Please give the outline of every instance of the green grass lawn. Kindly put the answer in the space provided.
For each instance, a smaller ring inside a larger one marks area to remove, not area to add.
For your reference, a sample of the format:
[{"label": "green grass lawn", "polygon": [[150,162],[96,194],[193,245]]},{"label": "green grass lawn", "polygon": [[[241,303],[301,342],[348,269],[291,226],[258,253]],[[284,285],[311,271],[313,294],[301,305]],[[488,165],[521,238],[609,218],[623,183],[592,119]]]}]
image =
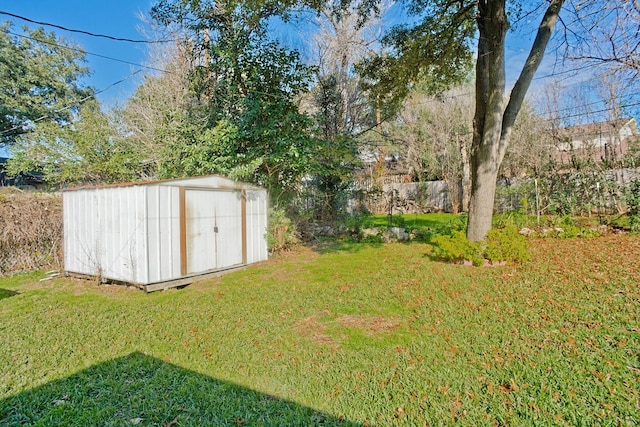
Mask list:
[{"label": "green grass lawn", "polygon": [[147,294],[135,289],[64,279],[40,282],[38,273],[0,280],[0,425],[156,426],[243,425],[413,425],[638,425],[640,421],[640,237],[606,236],[592,239],[532,240],[533,261],[520,265],[495,268],[475,268],[432,261],[428,244],[338,244],[315,248],[300,248],[248,269],[181,289]]},{"label": "green grass lawn", "polygon": [[393,214],[390,219],[388,215],[372,215],[364,219],[362,226],[364,228],[382,227],[381,228],[390,226],[390,220],[392,226],[399,226],[410,230],[417,229],[439,228],[448,225],[461,225],[466,223],[466,216],[447,213],[432,213],[428,214]]}]

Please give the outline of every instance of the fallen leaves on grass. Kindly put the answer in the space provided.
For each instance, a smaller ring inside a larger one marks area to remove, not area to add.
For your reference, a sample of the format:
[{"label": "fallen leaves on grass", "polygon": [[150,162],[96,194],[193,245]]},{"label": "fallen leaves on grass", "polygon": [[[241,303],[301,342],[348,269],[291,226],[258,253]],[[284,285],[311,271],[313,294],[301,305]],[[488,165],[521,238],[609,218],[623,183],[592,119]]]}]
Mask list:
[{"label": "fallen leaves on grass", "polygon": [[314,314],[303,319],[296,324],[296,330],[301,335],[309,338],[317,344],[324,345],[334,348],[338,347],[338,343],[326,333],[328,327],[318,319],[329,315],[329,311],[322,311],[322,312]]},{"label": "fallen leaves on grass", "polygon": [[[337,318],[335,313],[331,313],[325,310],[307,317],[303,319],[296,324],[296,329],[300,335],[311,338],[315,343],[328,346],[337,349],[340,345],[339,339],[335,338],[328,333],[329,326],[337,325],[342,328],[348,328],[360,330],[364,335],[373,337],[379,334],[385,334],[390,333],[402,326],[399,318],[391,318],[383,316],[359,315],[343,315]],[[346,337],[343,333],[341,337]]]},{"label": "fallen leaves on grass", "polygon": [[350,315],[344,315],[337,319],[338,323],[345,327],[349,327],[361,329],[366,335],[375,335],[381,333],[388,333],[394,331],[400,326],[400,320],[396,318],[389,318],[382,316]]}]

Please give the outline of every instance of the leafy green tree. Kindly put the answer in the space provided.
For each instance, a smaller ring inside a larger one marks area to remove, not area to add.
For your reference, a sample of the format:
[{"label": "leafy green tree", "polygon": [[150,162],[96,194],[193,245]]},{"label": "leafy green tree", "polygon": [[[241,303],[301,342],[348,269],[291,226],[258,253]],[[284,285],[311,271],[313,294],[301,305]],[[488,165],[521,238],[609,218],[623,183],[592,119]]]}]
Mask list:
[{"label": "leafy green tree", "polygon": [[312,161],[312,172],[305,182],[304,208],[316,219],[332,220],[341,214],[345,213],[356,168],[361,162],[358,155],[359,145],[364,142],[358,139],[358,134],[375,123],[375,110],[362,87],[362,79],[354,70],[355,63],[373,54],[380,33],[381,17],[368,16],[363,20],[352,6],[338,0],[326,0],[319,9],[313,21],[317,28],[309,44],[312,59],[317,66],[316,82],[310,93],[303,98],[303,107],[314,119],[313,133],[316,138]]},{"label": "leafy green tree", "polygon": [[334,219],[346,205],[346,201],[343,197],[352,179],[355,168],[359,163],[357,156],[358,148],[356,139],[345,127],[345,110],[344,93],[341,89],[339,78],[334,74],[320,76],[317,83],[312,92],[315,112],[313,116],[315,123],[314,131],[316,138],[313,150],[311,154],[311,173],[309,182],[311,191],[309,195],[317,202],[312,206],[314,218],[323,220]]},{"label": "leafy green tree", "polygon": [[84,61],[84,55],[81,50],[41,28],[31,30],[24,28],[22,37],[11,34],[13,26],[8,22],[0,25],[0,145],[14,143],[18,137],[34,130],[36,126],[45,123],[62,123],[70,121],[80,101],[86,99],[93,93],[93,89],[83,88],[78,80],[89,73],[88,68],[82,65]]},{"label": "leafy green tree", "polygon": [[[476,32],[476,27],[472,19],[475,8],[475,2],[453,2],[446,0],[417,0],[407,2],[407,10],[415,25],[401,24],[390,29],[382,39],[382,52],[378,55],[366,58],[357,65],[358,72],[366,79],[365,86],[368,90],[372,99],[384,110],[384,116],[388,117],[400,108],[404,99],[419,85],[420,90],[430,94],[437,94],[467,80],[472,67],[473,53],[471,42]],[[374,7],[366,0],[361,3],[363,7]]]},{"label": "leafy green tree", "polygon": [[267,19],[284,11],[271,2],[248,3],[231,1],[205,2],[188,2],[165,0],[154,6],[151,12],[153,18],[164,24],[180,24],[190,31],[195,42],[191,54],[196,65],[190,76],[190,88],[195,100],[186,111],[180,114],[179,126],[167,130],[172,136],[174,161],[168,163],[162,175],[187,175],[195,173],[223,173],[267,187],[274,200],[294,192],[300,180],[309,170],[313,139],[310,135],[311,120],[308,116],[299,112],[296,95],[308,89],[313,70],[303,64],[297,52],[288,51],[267,36]]},{"label": "leafy green tree", "polygon": [[150,54],[155,59],[152,63],[154,67],[165,71],[156,75],[147,75],[122,107],[114,110],[118,125],[126,134],[131,143],[138,146],[147,153],[146,173],[152,178],[173,177],[172,171],[177,170],[173,149],[176,142],[171,138],[180,136],[180,132],[170,132],[181,126],[186,117],[185,113],[193,99],[188,89],[189,85],[188,77],[191,69],[186,53],[186,46],[179,44],[171,46],[156,47]]},{"label": "leafy green tree", "polygon": [[133,141],[114,132],[113,122],[107,114],[101,112],[96,100],[82,104],[73,122],[62,124],[51,122],[42,123],[31,133],[23,136],[10,147],[11,158],[8,165],[8,172],[13,175],[25,170],[43,172],[46,182],[55,186],[110,183],[140,179],[145,170],[146,154]]}]

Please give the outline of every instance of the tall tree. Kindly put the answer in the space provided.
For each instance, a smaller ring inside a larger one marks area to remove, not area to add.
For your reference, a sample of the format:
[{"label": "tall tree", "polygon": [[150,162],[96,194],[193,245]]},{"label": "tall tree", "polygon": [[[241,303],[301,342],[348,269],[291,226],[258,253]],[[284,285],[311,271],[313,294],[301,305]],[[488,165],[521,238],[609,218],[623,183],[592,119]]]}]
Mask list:
[{"label": "tall tree", "polygon": [[48,33],[42,28],[32,29],[24,28],[20,36],[9,23],[0,24],[0,145],[13,143],[21,135],[33,131],[36,125],[40,123],[53,122],[62,123],[70,120],[80,101],[86,99],[93,93],[93,89],[81,87],[80,79],[90,73],[84,65],[84,52],[52,33]]},{"label": "tall tree", "polygon": [[119,123],[133,143],[143,148],[146,153],[145,170],[150,178],[172,177],[171,170],[177,169],[171,162],[175,156],[174,150],[179,142],[169,139],[171,135],[170,129],[176,129],[182,126],[183,112],[199,104],[189,89],[189,75],[193,70],[193,64],[190,57],[188,43],[177,43],[177,45],[157,47],[152,51],[151,65],[165,72],[154,75],[147,75],[123,107],[114,111]]},{"label": "tall tree", "polygon": [[11,158],[8,169],[12,175],[26,170],[42,172],[47,182],[55,186],[86,184],[98,184],[138,180],[144,172],[144,163],[146,156],[144,147],[114,130],[113,121],[109,115],[101,111],[97,101],[91,100],[82,104],[71,122],[60,123],[48,122],[40,124],[35,131],[23,136],[10,147]]},{"label": "tall tree", "polygon": [[472,184],[467,236],[471,241],[483,240],[491,227],[497,175],[508,146],[515,121],[520,110],[534,75],[541,63],[564,0],[551,0],[548,5],[539,25],[537,34],[526,61],[506,103],[505,100],[505,40],[509,25],[506,11],[505,0],[479,0],[478,5],[478,16],[477,20],[479,35],[476,68],[476,110],[474,120],[474,131],[471,160]]},{"label": "tall tree", "polygon": [[[529,55],[509,96],[505,94],[505,42],[510,23],[506,0],[453,1],[449,0],[415,0],[410,2],[409,11],[417,23],[412,26],[400,26],[391,31],[387,40],[397,54],[393,58],[384,57],[377,62],[388,70],[398,70],[394,73],[384,72],[380,80],[384,89],[385,79],[390,76],[394,79],[405,74],[407,78],[401,79],[400,94],[420,74],[431,73],[433,84],[450,85],[460,74],[471,55],[471,41],[477,39],[475,78],[475,109],[471,155],[471,194],[467,238],[475,241],[484,239],[491,227],[497,175],[510,140],[514,124],[534,75],[540,64],[565,0],[549,0],[546,5]],[[518,4],[514,4],[512,12],[517,14]]]},{"label": "tall tree", "polygon": [[302,63],[297,52],[288,51],[268,37],[268,18],[280,15],[284,10],[275,2],[242,2],[233,0],[184,2],[179,0],[163,0],[152,9],[151,14],[159,22],[180,24],[190,31],[194,44],[193,54],[198,63],[190,76],[191,88],[198,101],[184,113],[183,127],[171,131],[181,145],[174,147],[176,169],[171,174],[214,173],[226,173],[267,187],[272,197],[277,198],[295,188],[308,169],[309,150],[313,147],[308,131],[310,124],[309,117],[299,112],[295,96],[308,89],[312,70]]},{"label": "tall tree", "polygon": [[362,129],[371,125],[374,115],[369,100],[361,86],[361,80],[354,70],[355,63],[372,54],[381,32],[379,17],[368,17],[363,22],[355,9],[342,5],[339,0],[332,0],[319,10],[314,22],[318,26],[311,43],[312,59],[317,65],[317,73],[315,85],[309,95],[305,97],[304,109],[310,113],[315,122],[314,131],[317,141],[313,154],[313,179],[309,187],[317,206],[312,207],[317,218],[330,219],[336,216],[346,205],[346,195],[358,162],[358,142],[356,136]]}]

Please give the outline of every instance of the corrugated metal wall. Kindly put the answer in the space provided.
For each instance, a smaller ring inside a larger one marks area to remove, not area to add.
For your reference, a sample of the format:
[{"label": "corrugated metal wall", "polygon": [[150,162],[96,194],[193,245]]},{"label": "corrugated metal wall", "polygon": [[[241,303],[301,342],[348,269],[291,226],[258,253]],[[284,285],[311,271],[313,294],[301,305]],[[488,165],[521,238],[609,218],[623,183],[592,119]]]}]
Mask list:
[{"label": "corrugated metal wall", "polygon": [[247,240],[247,263],[252,263],[266,260],[268,256],[267,237],[267,208],[268,204],[267,197],[267,192],[264,190],[246,190]]},{"label": "corrugated metal wall", "polygon": [[146,189],[148,233],[148,279],[149,283],[171,280],[181,277],[180,254],[180,223],[179,188],[166,186],[148,186]]},{"label": "corrugated metal wall", "polygon": [[147,227],[145,206],[144,187],[125,187],[121,188],[104,188],[67,192],[63,194],[65,236],[65,271],[97,276],[101,278],[139,283],[147,281]]},{"label": "corrugated metal wall", "polygon": [[266,260],[268,256],[267,239],[267,190],[237,184],[219,176],[145,184],[71,190],[63,193],[65,242],[65,271],[96,276],[102,278],[140,284],[163,282],[183,278],[182,263],[184,259],[181,249],[181,186],[200,189],[188,190],[197,194],[204,190],[214,198],[211,204],[216,222],[212,225],[218,224],[215,250],[210,254],[216,259],[211,268],[224,268],[242,263],[241,200],[241,189],[246,187],[246,260],[248,264]]}]

